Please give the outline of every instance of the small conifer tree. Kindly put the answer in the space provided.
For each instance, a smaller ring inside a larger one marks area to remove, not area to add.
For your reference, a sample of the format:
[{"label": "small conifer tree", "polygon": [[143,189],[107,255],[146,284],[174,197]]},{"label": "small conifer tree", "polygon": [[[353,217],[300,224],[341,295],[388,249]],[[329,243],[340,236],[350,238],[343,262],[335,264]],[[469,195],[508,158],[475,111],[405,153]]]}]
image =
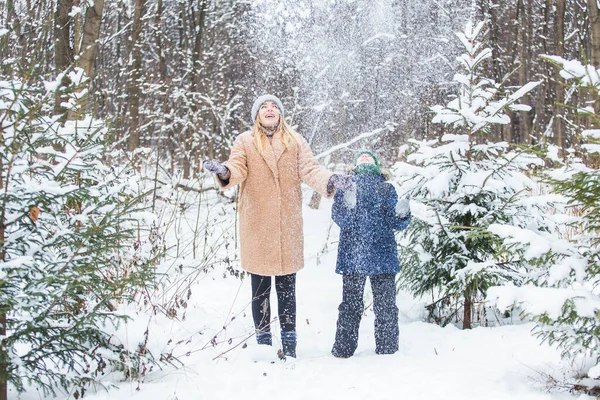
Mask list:
[{"label": "small conifer tree", "polygon": [[495,224],[503,224],[524,227],[534,232],[549,232],[553,223],[545,215],[544,210],[551,198],[528,198],[535,184],[526,173],[532,168],[543,164],[541,159],[525,151],[513,148],[506,142],[492,142],[488,135],[495,124],[509,124],[511,120],[507,111],[527,111],[531,107],[516,103],[520,98],[537,86],[538,82],[530,83],[520,88],[509,88],[484,76],[484,63],[493,55],[482,41],[484,23],[473,25],[468,23],[464,32],[457,34],[464,52],[458,59],[462,72],[455,74],[454,80],[457,85],[456,96],[445,106],[438,105],[431,108],[435,115],[432,122],[443,124],[447,132],[440,140],[426,141],[411,141],[407,163],[398,163],[392,170],[404,190],[411,192],[416,201],[413,206],[413,220],[402,242],[404,247],[400,252],[402,270],[400,284],[417,295],[434,295],[429,308],[431,317],[441,324],[462,318],[464,328],[471,328],[474,302],[483,298],[488,287],[510,283],[519,284],[523,282],[524,270],[531,267],[528,262],[497,251],[502,239],[487,228]]},{"label": "small conifer tree", "polygon": [[[103,122],[87,118],[62,124],[52,114],[53,96],[59,85],[29,76],[24,78],[0,82],[0,242],[2,258],[0,262],[0,306],[5,330],[0,338],[0,381],[11,383],[18,390],[23,390],[26,383],[41,387],[44,393],[54,393],[57,387],[70,388],[78,398],[110,366],[123,370],[125,361],[135,357],[109,334],[111,325],[118,324],[124,317],[117,312],[119,305],[129,300],[153,282],[152,255],[149,251],[134,264],[124,262],[126,255],[138,242],[140,222],[147,215],[142,204],[143,197],[131,186],[129,169],[106,166],[102,161],[106,150],[105,142],[108,130]],[[77,104],[77,96],[83,96],[70,88],[63,88],[71,104]],[[73,84],[84,78],[81,70],[70,71]]]},{"label": "small conifer tree", "polygon": [[[513,254],[535,253],[540,269],[528,277],[529,286],[520,288],[494,288],[490,293],[490,298],[503,308],[515,305],[521,308],[522,314],[537,322],[536,333],[542,340],[560,346],[563,357],[571,359],[582,356],[597,363],[600,358],[600,259],[600,173],[596,161],[600,152],[600,129],[580,129],[574,142],[580,144],[567,152],[564,159],[557,157],[559,149],[548,146],[548,159],[554,162],[555,168],[546,171],[547,182],[552,185],[553,191],[565,196],[572,211],[570,217],[562,219],[562,236],[523,240],[522,232],[515,230],[511,232],[503,231],[502,236],[505,247],[510,248]],[[569,93],[591,93],[596,100],[600,91],[600,71],[591,65],[584,65],[576,60],[568,61],[556,56],[545,56],[546,59],[560,68],[560,74],[570,86]],[[571,105],[573,112],[586,118],[591,126],[599,126],[600,115],[592,102],[579,107]],[[592,375],[600,377],[600,364]],[[589,370],[590,365],[576,363]],[[578,129],[576,123],[570,123],[571,128]],[[583,99],[588,96],[578,96]]]}]

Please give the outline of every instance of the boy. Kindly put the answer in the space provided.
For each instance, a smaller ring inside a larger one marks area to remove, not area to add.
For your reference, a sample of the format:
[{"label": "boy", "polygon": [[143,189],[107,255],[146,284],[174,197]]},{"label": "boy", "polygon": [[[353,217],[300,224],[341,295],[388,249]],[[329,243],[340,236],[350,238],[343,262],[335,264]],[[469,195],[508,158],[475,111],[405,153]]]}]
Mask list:
[{"label": "boy", "polygon": [[339,307],[336,336],[332,351],[333,356],[340,358],[347,358],[352,356],[357,348],[359,327],[364,306],[363,296],[366,279],[370,278],[374,302],[376,354],[392,354],[398,350],[399,342],[398,311],[396,304],[395,274],[399,272],[399,265],[394,230],[402,230],[407,227],[411,219],[408,196],[399,202],[395,189],[382,174],[377,156],[369,150],[361,150],[356,154],[354,172],[355,190],[338,190],[335,195],[332,211],[332,219],[341,228],[336,271],[343,276],[343,300]]}]

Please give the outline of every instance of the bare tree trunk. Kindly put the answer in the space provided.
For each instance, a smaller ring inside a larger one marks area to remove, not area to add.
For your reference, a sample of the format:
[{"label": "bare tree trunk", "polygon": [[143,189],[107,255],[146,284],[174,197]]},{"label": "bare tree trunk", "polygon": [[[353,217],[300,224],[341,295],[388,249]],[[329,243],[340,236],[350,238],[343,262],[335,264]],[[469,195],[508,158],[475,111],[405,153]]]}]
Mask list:
[{"label": "bare tree trunk", "polygon": [[[497,23],[499,27],[499,39],[503,39],[502,44],[507,50],[505,54],[499,53],[502,58],[501,66],[503,67],[499,76],[503,76],[517,68],[516,61],[521,59],[520,52],[520,47],[522,32],[521,25],[521,0],[511,0],[510,5],[505,11],[505,14],[501,16],[500,12],[503,11],[503,7],[493,7],[493,12],[497,14]],[[503,137],[509,144],[519,144],[522,140],[522,126],[523,122],[522,113],[507,110],[511,119],[511,123],[503,126]],[[519,78],[522,73],[519,67]],[[503,27],[507,27],[506,32]]]},{"label": "bare tree trunk", "polygon": [[184,154],[183,159],[183,178],[186,179],[190,179],[191,167],[191,163],[189,154],[190,152],[186,147],[186,154]]},{"label": "bare tree trunk", "polygon": [[[94,0],[94,5],[86,7],[85,20],[83,26],[83,35],[81,35],[81,22],[79,14],[75,25],[75,51],[79,54],[78,65],[84,70],[87,77],[91,79],[92,72],[95,61],[96,51],[96,43],[99,37],[104,0]],[[90,97],[86,95],[79,100],[77,109],[77,113],[69,111],[68,120],[80,119],[87,110],[87,105]],[[81,36],[81,42],[78,40]],[[89,87],[89,80],[87,83]]]},{"label": "bare tree trunk", "polygon": [[[119,143],[125,135],[126,125],[126,117],[116,118],[115,133],[115,141]],[[128,108],[128,101],[114,101],[114,114],[120,116],[125,116]],[[127,24],[125,16],[125,7],[122,2],[117,18],[117,26],[116,31],[119,32],[123,29],[123,25]],[[124,47],[119,40],[116,45],[115,59],[124,59],[122,48]],[[121,75],[118,79],[122,79]]]},{"label": "bare tree trunk", "polygon": [[464,296],[464,302],[463,325],[463,329],[472,329],[472,307],[473,307],[471,295],[469,291],[465,291]]},{"label": "bare tree trunk", "polygon": [[[7,350],[5,347],[5,341],[3,338],[0,344],[0,400],[7,400],[8,398],[7,381],[8,383],[8,370],[7,366],[8,354]],[[6,335],[6,325],[7,321],[6,312],[7,311],[4,306],[0,305],[0,336]],[[4,228],[0,228],[1,229],[0,236],[0,241],[4,242]]]},{"label": "bare tree trunk", "polygon": [[[55,14],[55,62],[56,70],[60,73],[65,71],[73,62],[73,49],[70,42],[72,18],[68,15],[71,11],[73,4],[73,0],[58,0],[57,8]],[[64,118],[67,117],[65,108],[61,105],[66,98],[57,92],[54,110],[56,114],[64,114]],[[62,79],[61,86],[69,86],[70,80],[65,74]]]},{"label": "bare tree trunk", "polygon": [[[521,63],[519,70],[519,86],[523,86],[528,82],[529,76],[529,50],[531,39],[529,30],[531,25],[530,0],[519,0],[517,6],[520,10],[520,17],[519,21],[521,30],[519,46],[519,59]],[[531,117],[528,112],[520,112],[520,137],[521,143],[531,143],[532,124]],[[523,97],[523,102],[526,104],[530,104],[530,95],[528,94]]]},{"label": "bare tree trunk", "polygon": [[194,48],[192,58],[193,62],[192,73],[192,90],[201,91],[201,80],[202,74],[200,73],[202,65],[201,64],[204,36],[204,29],[206,13],[206,6],[207,8],[206,0],[198,0],[198,21],[195,27],[196,34],[194,40]]},{"label": "bare tree trunk", "polygon": [[485,15],[490,21],[490,31],[489,36],[490,46],[492,50],[492,56],[490,60],[491,73],[495,81],[499,82],[502,80],[500,64],[501,61],[499,43],[501,35],[499,31],[498,20],[496,14],[500,11],[496,8],[490,2],[486,2]]},{"label": "bare tree trunk", "polygon": [[[551,54],[549,48],[549,38],[552,36],[550,32],[550,27],[552,4],[552,0],[545,0],[536,11],[538,14],[542,11],[543,20],[540,21],[540,28],[531,30],[531,38],[537,37],[538,45],[542,48],[537,47],[530,51],[532,60],[530,70],[534,70],[538,69],[548,80],[553,72],[549,65],[533,61],[534,54],[541,52],[544,54]],[[538,143],[546,143],[548,139],[546,132],[551,112],[548,111],[548,104],[552,105],[554,96],[550,83],[541,85],[537,89],[537,94],[534,107],[535,111],[535,116],[532,129],[537,136],[534,140]],[[531,9],[531,19],[534,20],[534,10]],[[529,72],[530,76],[535,75],[535,72]]]},{"label": "bare tree trunk", "polygon": [[[499,28],[497,19],[498,8],[494,7],[491,1],[484,1],[480,6],[483,16],[490,21],[489,24],[490,28],[489,33],[489,45],[492,51],[492,56],[488,64],[488,75],[491,75],[496,82],[501,82],[502,78],[500,64],[501,60],[500,53],[500,45],[499,40],[501,36],[499,32]],[[497,126],[492,128],[490,135],[490,139],[497,142],[502,140],[503,132],[502,126]]]},{"label": "bare tree trunk", "polygon": [[[206,91],[202,84],[202,80],[204,68],[202,64],[202,57],[203,53],[205,29],[204,30],[206,16],[207,0],[197,0],[198,12],[197,20],[192,16],[192,27],[194,27],[195,36],[194,37],[194,46],[192,56],[192,62],[191,85],[192,91],[205,93]],[[184,178],[190,178],[191,166],[192,153],[195,149],[193,147],[193,138],[190,137],[187,143],[184,156]],[[197,126],[201,127],[203,118],[199,118],[196,114],[200,113],[197,103],[192,108],[193,112],[196,116],[197,122]]]},{"label": "bare tree trunk", "polygon": [[[522,85],[523,86],[529,82],[531,76],[533,64],[532,60],[533,58],[532,51],[534,34],[533,11],[533,0],[526,0],[527,4],[525,18],[526,34],[524,44],[524,56],[525,80]],[[535,131],[533,118],[530,112],[524,112],[524,118],[526,122],[527,129],[526,133],[527,137],[525,142],[531,144],[535,144],[539,138],[534,138]],[[532,100],[532,93],[528,93],[524,98],[525,104],[531,104]]]},{"label": "bare tree trunk", "polygon": [[[8,354],[4,338],[0,343],[0,400],[8,400],[7,390],[8,372],[8,367],[7,363],[8,359]],[[0,217],[0,260],[4,261],[5,255],[4,249],[5,239],[4,214],[4,208]],[[5,305],[0,304],[0,336],[4,336],[6,333],[7,310]],[[4,184],[2,175],[4,171],[3,170],[2,160],[0,158],[0,188],[4,188]],[[4,284],[0,282],[0,290],[4,290]],[[0,139],[3,135],[3,131],[0,126]]]},{"label": "bare tree trunk", "polygon": [[94,5],[91,7],[87,7],[85,15],[85,20],[83,28],[83,37],[81,43],[79,65],[85,72],[88,77],[91,77],[96,57],[97,41],[99,37],[104,4],[104,0],[94,0]]},{"label": "bare tree trunk", "polygon": [[165,82],[167,75],[167,70],[166,61],[164,55],[162,43],[161,32],[160,27],[162,18],[163,6],[163,0],[158,0],[157,5],[157,9],[155,18],[156,32],[157,30],[156,39],[156,43],[159,60],[159,71],[162,82]]},{"label": "bare tree trunk", "polygon": [[73,6],[73,0],[58,0],[58,3],[55,15],[55,64],[58,71],[62,71],[68,67],[73,62],[73,50],[70,41],[72,18],[69,14]]},{"label": "bare tree trunk", "polygon": [[[6,21],[5,23],[8,28],[11,29],[18,38],[21,38],[21,24],[19,19],[15,11],[14,4],[14,0],[7,0],[5,5],[6,9]],[[9,39],[10,35],[3,35],[0,39],[0,55],[2,59],[6,59],[10,57],[11,51],[15,50],[8,48]]]},{"label": "bare tree trunk", "polygon": [[591,28],[591,50],[590,61],[596,68],[600,68],[600,14],[597,3],[597,0],[588,0],[588,6],[589,16]]},{"label": "bare tree trunk", "polygon": [[[6,361],[8,357],[8,354],[5,348],[5,344],[1,342],[0,347],[0,400],[8,400],[8,392],[7,388],[8,374],[7,365]],[[4,336],[6,333],[6,311],[4,307],[0,306],[0,336]],[[1,227],[2,233],[0,239],[3,243],[3,233],[4,229]],[[4,339],[1,341],[4,342]]]},{"label": "bare tree trunk", "polygon": [[[73,47],[74,55],[78,55],[81,44],[82,28],[81,13],[77,13],[72,17],[73,21]],[[73,7],[80,8],[80,0],[73,0]]]},{"label": "bare tree trunk", "polygon": [[[598,8],[597,0],[588,0],[588,7],[590,24],[591,42],[591,52],[590,61],[596,68],[600,68],[600,11]],[[597,95],[592,94],[590,98],[594,100],[594,108],[597,114],[600,109],[600,103],[597,99]],[[594,121],[590,120],[588,126],[594,125]]]},{"label": "bare tree trunk", "polygon": [[[502,140],[507,142],[512,145],[513,139],[512,135],[513,131],[513,124],[511,123],[510,124],[502,125],[501,130],[502,128]],[[513,113],[508,111],[508,115],[511,117],[511,121],[513,120]]]},{"label": "bare tree trunk", "polygon": [[[556,96],[554,104],[554,126],[556,145],[562,148],[566,148],[565,125],[561,114],[562,112],[562,104],[564,104],[564,89],[561,83],[561,78],[558,69],[555,69],[554,75],[555,83],[555,92]],[[561,57],[564,55],[564,21],[566,4],[566,0],[557,0],[556,3],[555,26],[556,44],[555,54]]]},{"label": "bare tree trunk", "polygon": [[[7,6],[8,18],[7,25],[13,28],[14,33],[17,38],[19,46],[17,54],[18,53],[21,57],[25,57],[27,49],[28,39],[24,33],[22,26],[21,18],[15,11],[14,4],[14,0],[7,0]],[[28,5],[27,9],[30,10],[30,5],[28,1]]]},{"label": "bare tree trunk", "polygon": [[141,42],[142,20],[145,13],[145,0],[135,0],[135,6],[132,30],[132,64],[130,80],[130,102],[129,106],[130,116],[129,132],[130,130],[129,147],[129,151],[133,151],[140,147],[139,124],[139,111],[140,95],[141,91],[140,86],[141,71],[142,65]]}]

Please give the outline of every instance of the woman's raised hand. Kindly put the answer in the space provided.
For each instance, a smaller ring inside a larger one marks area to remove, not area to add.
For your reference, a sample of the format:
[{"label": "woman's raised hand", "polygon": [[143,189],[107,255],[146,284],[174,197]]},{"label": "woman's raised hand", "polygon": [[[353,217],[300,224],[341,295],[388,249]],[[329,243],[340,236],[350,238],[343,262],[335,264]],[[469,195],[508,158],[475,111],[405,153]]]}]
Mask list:
[{"label": "woman's raised hand", "polygon": [[329,181],[335,188],[345,191],[354,190],[355,186],[352,175],[347,175],[333,174]]},{"label": "woman's raised hand", "polygon": [[212,173],[216,173],[217,175],[226,176],[229,171],[226,166],[222,164],[217,160],[204,160],[203,163],[204,169]]}]

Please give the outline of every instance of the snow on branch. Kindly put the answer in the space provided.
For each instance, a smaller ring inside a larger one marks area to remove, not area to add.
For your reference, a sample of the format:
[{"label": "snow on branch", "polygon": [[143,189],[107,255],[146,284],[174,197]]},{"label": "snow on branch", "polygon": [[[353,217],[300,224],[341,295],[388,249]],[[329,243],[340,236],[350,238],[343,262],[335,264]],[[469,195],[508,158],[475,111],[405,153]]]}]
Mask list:
[{"label": "snow on branch", "polygon": [[471,134],[481,130],[486,130],[491,124],[510,124],[510,117],[503,112],[507,109],[515,111],[530,111],[530,106],[522,104],[515,104],[518,100],[537,87],[542,82],[529,82],[510,95],[505,93],[505,82],[498,83],[491,79],[484,76],[481,67],[483,61],[492,57],[491,49],[483,46],[483,40],[478,38],[485,23],[481,22],[474,29],[470,21],[463,33],[456,33],[464,48],[464,53],[456,59],[464,70],[454,75],[454,80],[458,85],[458,94],[446,106],[436,105],[430,108],[435,114],[432,122],[467,128]]},{"label": "snow on branch", "polygon": [[593,86],[600,89],[600,69],[596,69],[593,65],[584,65],[578,60],[567,60],[559,56],[546,55],[542,55],[541,58],[545,59],[561,68],[560,75],[566,80],[574,79],[581,80],[581,84],[585,86]]},{"label": "snow on branch", "polygon": [[325,157],[339,150],[347,148],[357,142],[361,140],[372,136],[377,135],[389,129],[387,128],[379,128],[372,131],[363,133],[355,137],[349,141],[332,147],[325,151],[315,156],[315,158],[320,159]]}]

